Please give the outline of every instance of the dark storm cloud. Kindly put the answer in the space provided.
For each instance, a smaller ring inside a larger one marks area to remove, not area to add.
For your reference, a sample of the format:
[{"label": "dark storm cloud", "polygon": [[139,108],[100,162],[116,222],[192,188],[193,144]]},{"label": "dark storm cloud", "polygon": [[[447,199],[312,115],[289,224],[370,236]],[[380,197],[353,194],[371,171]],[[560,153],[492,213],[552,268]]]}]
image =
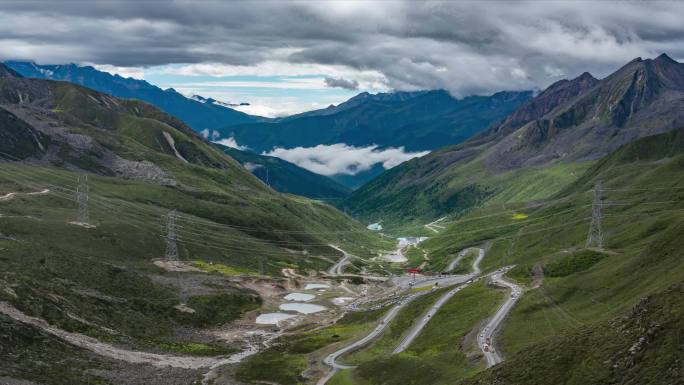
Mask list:
[{"label": "dark storm cloud", "polygon": [[[0,57],[48,62],[84,62],[122,66],[149,66],[173,63],[215,63],[251,66],[267,61],[300,64],[342,65],[361,71],[375,71],[383,75],[389,88],[404,89],[445,88],[458,95],[545,86],[561,77],[573,77],[586,70],[603,77],[620,65],[637,56],[651,57],[665,51],[676,59],[684,59],[684,4],[675,2],[493,2],[330,2],[322,1],[292,2],[112,1],[103,2],[65,1],[39,2],[35,1],[5,2],[0,5]],[[345,77],[350,83],[357,79]]]},{"label": "dark storm cloud", "polygon": [[327,87],[337,88],[341,88],[349,90],[357,90],[359,87],[359,82],[355,80],[348,80],[343,78],[339,78],[325,77],[324,81]]}]

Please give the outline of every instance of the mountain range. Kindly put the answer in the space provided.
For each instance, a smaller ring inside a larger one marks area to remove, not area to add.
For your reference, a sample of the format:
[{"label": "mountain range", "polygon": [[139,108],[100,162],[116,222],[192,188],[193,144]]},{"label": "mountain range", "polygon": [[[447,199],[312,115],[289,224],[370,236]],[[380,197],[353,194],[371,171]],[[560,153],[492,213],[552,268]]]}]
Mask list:
[{"label": "mountain range", "polygon": [[552,193],[573,180],[588,163],[638,138],[665,132],[684,125],[684,66],[664,54],[654,59],[635,59],[605,78],[598,81],[586,72],[575,79],[559,81],[525,103],[500,123],[460,144],[441,149],[421,158],[411,160],[381,175],[349,196],[341,205],[359,215],[376,218],[384,216],[402,220],[427,219],[441,214],[462,212],[488,201],[501,202],[539,198]]},{"label": "mountain range", "polygon": [[132,78],[126,78],[98,70],[91,66],[79,66],[74,64],[54,65],[40,65],[30,62],[6,61],[5,65],[25,77],[66,81],[96,90],[119,98],[134,99],[145,101],[178,118],[197,131],[209,130],[234,124],[260,121],[266,119],[249,115],[231,108],[210,98],[204,98],[200,96],[195,99],[188,98],[172,89],[162,89],[145,81]]},{"label": "mountain range", "polygon": [[[443,90],[370,94],[365,92],[335,106],[280,118],[271,119],[253,116],[234,110],[235,105],[196,95],[188,98],[172,89],[164,90],[145,81],[107,73],[90,66],[64,65],[40,65],[30,62],[7,61],[5,65],[26,77],[67,81],[121,98],[144,100],[178,118],[209,139],[233,138],[243,150],[259,154],[277,148],[311,147],[341,143],[358,147],[377,146],[380,150],[391,147],[402,147],[407,151],[433,150],[451,144],[457,144],[502,119],[531,97],[531,92],[500,92],[490,96],[471,96],[458,100]],[[347,188],[356,189],[384,171],[383,165],[378,164],[352,175],[341,173],[330,177]],[[306,191],[306,185],[284,191]],[[290,187],[297,183],[297,179],[288,179]]]},{"label": "mountain range", "polygon": [[222,137],[232,137],[240,144],[258,152],[267,151],[277,148],[312,147],[320,144],[329,145],[341,143],[358,147],[376,145],[380,148],[403,147],[408,151],[433,150],[446,145],[459,143],[505,117],[531,97],[532,91],[494,93],[490,96],[472,96],[457,100],[443,89],[430,91],[381,93],[377,94],[362,93],[341,104],[280,119],[275,121],[232,125],[221,130]]}]

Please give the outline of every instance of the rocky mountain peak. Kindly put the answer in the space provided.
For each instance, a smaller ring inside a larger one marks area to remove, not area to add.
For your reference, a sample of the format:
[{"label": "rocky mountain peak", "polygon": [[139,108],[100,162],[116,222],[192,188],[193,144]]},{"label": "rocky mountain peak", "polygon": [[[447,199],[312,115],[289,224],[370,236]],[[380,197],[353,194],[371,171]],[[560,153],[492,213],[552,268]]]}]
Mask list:
[{"label": "rocky mountain peak", "polygon": [[506,134],[511,132],[533,120],[538,119],[542,117],[557,107],[595,86],[600,81],[587,72],[584,72],[579,76],[571,80],[566,79],[555,82],[532,99],[527,102],[502,122],[493,128],[491,132],[498,134]]},{"label": "rocky mountain peak", "polygon": [[663,53],[653,60],[656,61],[654,62],[661,64],[659,63],[674,64],[679,64],[678,62],[673,59],[665,53]]},{"label": "rocky mountain peak", "polygon": [[670,58],[665,53],[654,59],[646,59],[636,58],[605,79],[601,81],[601,89],[598,101],[598,116],[608,117],[613,124],[620,127],[627,123],[637,112],[643,110],[656,101],[661,99],[660,95],[673,91],[684,91],[684,65]]},{"label": "rocky mountain peak", "polygon": [[581,75],[574,79],[572,80],[579,82],[596,82],[599,80],[594,77],[588,72],[583,72]]}]

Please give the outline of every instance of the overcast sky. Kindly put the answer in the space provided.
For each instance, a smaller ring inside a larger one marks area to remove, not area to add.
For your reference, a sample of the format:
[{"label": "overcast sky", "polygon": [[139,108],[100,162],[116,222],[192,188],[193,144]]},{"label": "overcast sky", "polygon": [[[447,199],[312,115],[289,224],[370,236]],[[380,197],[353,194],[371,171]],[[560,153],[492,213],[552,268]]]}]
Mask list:
[{"label": "overcast sky", "polygon": [[0,54],[3,59],[33,60],[43,64],[68,63],[90,63],[108,71],[141,78],[163,87],[173,87],[184,93],[198,93],[229,102],[251,102],[252,112],[273,116],[315,108],[342,101],[360,91],[407,90],[445,88],[457,97],[498,91],[542,88],[559,78],[576,76],[586,70],[600,78],[636,56],[654,57],[665,51],[675,59],[684,58],[684,3],[622,2],[474,2],[339,2],[317,1],[293,2],[216,2],[108,1],[104,2],[68,1],[0,2]]}]

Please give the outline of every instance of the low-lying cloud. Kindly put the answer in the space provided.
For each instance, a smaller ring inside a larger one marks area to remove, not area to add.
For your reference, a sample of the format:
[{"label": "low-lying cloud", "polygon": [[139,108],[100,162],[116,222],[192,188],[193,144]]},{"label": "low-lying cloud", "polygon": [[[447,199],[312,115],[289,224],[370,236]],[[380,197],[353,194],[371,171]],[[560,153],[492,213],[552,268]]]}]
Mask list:
[{"label": "low-lying cloud", "polygon": [[243,164],[243,166],[244,168],[251,172],[253,172],[264,167],[263,165],[249,162],[247,162]]},{"label": "low-lying cloud", "polygon": [[314,147],[298,147],[289,149],[281,148],[276,148],[264,154],[281,158],[315,173],[328,176],[341,174],[348,175],[353,175],[371,168],[377,164],[382,164],[384,169],[390,169],[410,159],[426,155],[430,151],[416,152],[406,152],[404,147],[380,149],[377,145],[362,147],[351,146],[344,143],[339,143],[331,145],[318,145]]},{"label": "low-lying cloud", "polygon": [[240,150],[248,150],[248,147],[246,146],[239,145],[236,140],[232,137],[228,137],[230,138],[219,139],[221,140],[215,140],[214,143],[217,143],[222,145]]}]

